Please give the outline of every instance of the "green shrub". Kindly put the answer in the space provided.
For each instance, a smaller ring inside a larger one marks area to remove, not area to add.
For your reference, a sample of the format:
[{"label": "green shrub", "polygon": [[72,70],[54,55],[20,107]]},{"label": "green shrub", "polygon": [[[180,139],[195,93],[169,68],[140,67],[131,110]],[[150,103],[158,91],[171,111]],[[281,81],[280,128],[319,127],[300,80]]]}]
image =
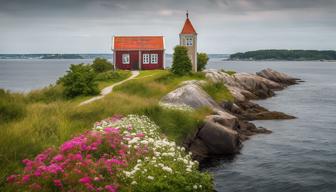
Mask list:
[{"label": "green shrub", "polygon": [[186,75],[191,73],[192,69],[192,65],[191,61],[188,56],[188,52],[186,47],[182,46],[177,46],[174,48],[173,61],[171,70],[174,74],[179,75]]},{"label": "green shrub", "polygon": [[0,89],[0,123],[3,122],[7,122],[18,119],[24,116],[26,112],[26,105],[22,96],[17,94],[12,94],[7,91]]},{"label": "green shrub", "polygon": [[128,71],[116,70],[118,71],[109,71],[97,74],[96,78],[94,78],[98,81],[114,81],[116,82],[127,78],[130,74],[130,72]]},{"label": "green shrub", "polygon": [[113,68],[113,64],[106,59],[105,58],[101,58],[97,57],[93,62],[94,63],[90,66],[92,66],[95,72],[99,73],[104,72],[110,70],[114,69]]},{"label": "green shrub", "polygon": [[224,84],[220,82],[221,83],[208,83],[204,85],[203,84],[203,89],[217,102],[229,101],[233,101],[234,99],[231,93],[228,89]]},{"label": "green shrub", "polygon": [[204,70],[206,65],[207,65],[207,63],[209,59],[208,55],[205,53],[197,53],[197,70],[200,71]]},{"label": "green shrub", "polygon": [[90,65],[78,64],[77,65],[73,64],[70,66],[70,70],[68,70],[66,75],[61,78],[57,81],[62,83],[64,87],[64,93],[66,97],[73,98],[80,95],[95,95],[99,93],[98,86],[95,79],[96,78],[96,74]]}]

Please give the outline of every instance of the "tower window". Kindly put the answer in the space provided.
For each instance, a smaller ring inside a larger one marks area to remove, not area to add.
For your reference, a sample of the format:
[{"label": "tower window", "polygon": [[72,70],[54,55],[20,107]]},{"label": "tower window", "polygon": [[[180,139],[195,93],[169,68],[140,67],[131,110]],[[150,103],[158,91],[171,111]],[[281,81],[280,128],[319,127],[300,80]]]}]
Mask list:
[{"label": "tower window", "polygon": [[193,38],[191,37],[186,37],[186,46],[192,46],[193,44]]},{"label": "tower window", "polygon": [[128,54],[122,54],[122,63],[125,64],[129,64],[130,62],[130,55]]}]

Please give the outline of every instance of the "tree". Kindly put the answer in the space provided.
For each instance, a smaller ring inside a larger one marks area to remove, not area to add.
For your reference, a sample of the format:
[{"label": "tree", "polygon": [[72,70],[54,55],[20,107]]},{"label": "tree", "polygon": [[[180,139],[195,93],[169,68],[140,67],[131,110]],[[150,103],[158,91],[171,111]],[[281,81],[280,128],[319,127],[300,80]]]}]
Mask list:
[{"label": "tree", "polygon": [[72,64],[67,72],[67,74],[58,80],[58,83],[62,83],[64,87],[64,93],[66,97],[72,98],[81,95],[95,95],[99,93],[98,86],[95,80],[96,74],[92,67],[90,65],[78,64],[77,65],[73,64]]},{"label": "tree", "polygon": [[173,61],[171,70],[174,74],[181,75],[185,75],[191,73],[192,69],[192,65],[191,61],[188,56],[187,48],[183,46],[177,46],[174,48]]},{"label": "tree", "polygon": [[204,70],[206,65],[207,65],[207,63],[209,59],[208,55],[205,53],[197,53],[197,70],[200,71]]},{"label": "tree", "polygon": [[112,62],[111,64],[107,59],[103,58],[101,58],[97,57],[93,62],[92,66],[95,72],[99,73],[104,72],[110,70],[114,69],[113,68]]}]

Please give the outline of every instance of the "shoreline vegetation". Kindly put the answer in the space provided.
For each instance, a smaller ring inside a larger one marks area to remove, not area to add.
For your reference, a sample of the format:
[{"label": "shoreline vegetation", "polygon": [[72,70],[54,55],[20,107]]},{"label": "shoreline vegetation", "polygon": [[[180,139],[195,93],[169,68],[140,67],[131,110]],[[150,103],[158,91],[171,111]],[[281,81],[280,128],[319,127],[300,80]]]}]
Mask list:
[{"label": "shoreline vegetation", "polygon": [[265,50],[247,51],[249,52],[231,54],[228,60],[250,61],[263,61],[261,60],[268,61],[335,61],[336,59],[336,51],[330,50],[320,50],[322,51],[316,50],[284,50],[268,49],[270,50]]},{"label": "shoreline vegetation", "polygon": [[[252,135],[260,133],[271,133],[267,129],[255,127],[249,120],[262,119],[290,119],[294,117],[278,112],[269,111],[261,106],[251,103],[249,99],[264,99],[275,95],[274,91],[283,89],[289,85],[296,84],[299,80],[267,68],[257,74],[237,73],[232,71],[214,70],[177,75],[168,70],[141,71],[137,77],[115,87],[112,93],[99,100],[82,106],[77,105],[92,96],[78,96],[78,87],[69,95],[74,97],[64,97],[62,83],[24,94],[1,90],[0,110],[1,114],[0,125],[0,155],[0,189],[4,191],[13,190],[19,185],[24,189],[35,190],[48,189],[59,190],[70,185],[79,190],[87,190],[91,189],[107,191],[123,190],[142,191],[175,191],[179,189],[183,191],[213,191],[212,177],[206,172],[199,172],[199,166],[193,160],[200,162],[202,167],[207,160],[239,153],[243,142]],[[111,71],[109,63],[98,60],[103,65],[96,65],[94,79],[98,78],[98,89],[122,81],[130,76],[130,71]],[[83,76],[77,74],[78,71],[90,72],[85,65],[74,67],[61,79],[69,81]],[[77,168],[76,163],[83,165]],[[85,165],[91,165],[89,170]],[[42,174],[44,179],[39,179]],[[97,130],[103,132],[97,134]]]}]

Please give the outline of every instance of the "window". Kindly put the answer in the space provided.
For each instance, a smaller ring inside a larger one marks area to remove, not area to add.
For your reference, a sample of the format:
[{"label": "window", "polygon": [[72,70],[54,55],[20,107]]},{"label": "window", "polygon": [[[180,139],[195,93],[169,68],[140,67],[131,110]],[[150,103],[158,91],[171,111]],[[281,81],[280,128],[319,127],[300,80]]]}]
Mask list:
[{"label": "window", "polygon": [[157,64],[158,62],[158,54],[151,54],[151,63],[153,64]]},{"label": "window", "polygon": [[186,37],[186,45],[188,46],[192,46],[193,42],[193,38],[191,37]]},{"label": "window", "polygon": [[122,54],[122,63],[125,64],[129,64],[130,62],[130,55],[128,54]]},{"label": "window", "polygon": [[143,54],[143,64],[149,64],[149,54]]}]

